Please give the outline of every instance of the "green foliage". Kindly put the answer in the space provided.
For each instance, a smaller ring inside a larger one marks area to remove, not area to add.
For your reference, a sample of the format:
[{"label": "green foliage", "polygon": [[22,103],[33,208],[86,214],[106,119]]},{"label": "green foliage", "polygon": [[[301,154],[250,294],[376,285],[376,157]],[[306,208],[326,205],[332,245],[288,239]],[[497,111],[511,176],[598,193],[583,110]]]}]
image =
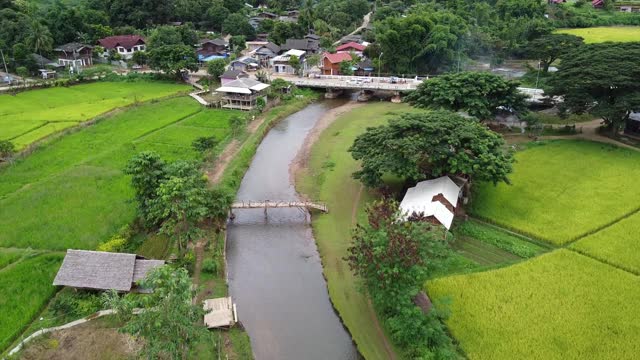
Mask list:
[{"label": "green foliage", "polygon": [[244,126],[246,121],[243,117],[239,115],[234,115],[236,116],[231,117],[229,121],[232,132],[234,136],[238,136],[241,130]]},{"label": "green foliage", "polygon": [[121,252],[125,247],[127,243],[127,239],[119,235],[112,236],[112,238],[105,242],[100,244],[97,249],[98,251],[111,252]]},{"label": "green foliage", "polygon": [[211,136],[207,137],[200,137],[196,139],[192,142],[192,147],[197,151],[203,153],[212,149],[216,147],[219,143],[218,139],[214,136]]},{"label": "green foliage", "polygon": [[185,45],[163,45],[158,47],[155,47],[148,51],[149,64],[151,68],[165,72],[167,74],[171,74],[180,79],[183,70],[196,71],[198,70],[198,63],[197,58],[193,49]]},{"label": "green foliage", "polygon": [[[135,316],[131,315],[132,307],[126,304],[115,307],[123,312],[122,317],[130,319],[121,330],[129,334],[143,338],[145,342],[141,355],[151,358],[187,359],[192,346],[207,334],[207,330],[201,323],[204,312],[200,304],[192,304],[193,293],[191,280],[186,270],[182,269],[173,269],[168,266],[163,266],[152,271],[140,284],[144,288],[154,289],[152,293],[142,298],[142,312]],[[112,294],[108,302],[113,305],[119,302],[127,302],[126,298],[115,298],[116,295]]]},{"label": "green foliage", "polygon": [[207,72],[214,80],[215,81],[220,81],[220,76],[225,72],[226,64],[225,60],[221,59],[216,59],[212,61],[210,61],[207,65]]},{"label": "green foliage", "polygon": [[[489,183],[480,183],[475,185],[470,209],[474,215],[527,235],[558,245],[565,244],[584,235],[588,234],[638,209],[640,194],[634,191],[630,179],[640,175],[640,168],[634,165],[640,160],[640,154],[631,150],[619,148],[606,144],[583,141],[556,141],[532,146],[516,154],[511,186],[501,184],[494,186]],[[588,196],[584,194],[599,194],[596,196]]]},{"label": "green foliage", "polygon": [[544,72],[548,72],[549,67],[552,63],[563,55],[583,45],[584,43],[583,39],[574,35],[564,34],[549,34],[529,42],[527,50],[528,55],[532,58],[540,60],[542,64],[542,68]]},{"label": "green foliage", "polygon": [[408,102],[419,108],[437,109],[442,108],[456,112],[463,111],[481,120],[492,120],[502,107],[517,112],[527,112],[526,96],[517,89],[518,84],[491,73],[483,72],[462,72],[446,74],[424,82],[404,99]]},{"label": "green foliage", "polygon": [[426,317],[413,301],[428,276],[438,269],[449,256],[450,252],[446,242],[440,238],[441,234],[425,222],[416,221],[402,222],[396,221],[399,215],[397,203],[390,201],[375,202],[367,209],[368,223],[358,226],[354,231],[352,242],[347,259],[351,270],[362,280],[376,307],[386,321],[394,342],[404,349],[408,358],[456,358],[453,346],[435,312]]},{"label": "green foliage", "polygon": [[295,74],[300,75],[300,71],[302,67],[302,64],[297,56],[293,55],[289,58],[288,64],[294,69]]},{"label": "green foliage", "polygon": [[530,258],[540,254],[545,250],[542,247],[495,228],[472,221],[467,221],[455,227],[454,232],[455,236],[463,236],[470,237],[495,246],[499,248],[522,258]]},{"label": "green foliage", "polygon": [[341,75],[345,75],[350,76],[348,75],[353,75],[354,72],[353,67],[353,62],[351,61],[341,61],[339,65],[339,70]]},{"label": "green foliage", "polygon": [[251,40],[255,39],[256,35],[255,29],[251,25],[246,17],[240,14],[231,14],[223,21],[222,26],[222,32],[233,35],[243,35],[247,40]]},{"label": "green foliage", "polygon": [[[602,118],[612,135],[616,136],[628,120],[631,112],[640,108],[640,84],[637,80],[640,76],[640,67],[637,62],[640,57],[640,43],[605,43],[584,45],[563,56],[558,71],[551,80],[552,94],[564,97],[562,107],[574,113],[580,114],[587,111],[593,115]],[[615,64],[615,66],[604,66],[604,64]]]},{"label": "green foliage", "polygon": [[435,111],[412,114],[404,114],[390,120],[389,124],[373,128],[368,128],[366,132],[357,137],[349,151],[355,160],[362,160],[362,169],[354,173],[354,177],[360,180],[367,186],[378,186],[382,184],[382,177],[388,173],[410,181],[418,181],[448,174],[466,176],[478,181],[499,182],[509,182],[507,176],[511,171],[512,155],[504,150],[504,141],[500,135],[495,133],[476,121],[470,120],[453,113],[444,111]]},{"label": "green foliage", "polygon": [[101,309],[102,302],[99,296],[95,293],[82,291],[77,292],[67,291],[61,291],[52,301],[50,305],[51,311],[58,317],[64,316],[71,319],[78,319],[93,314]]},{"label": "green foliage", "polygon": [[11,157],[15,152],[15,147],[13,143],[8,140],[0,140],[0,160],[6,161],[7,160],[11,158]]},{"label": "green foliage", "polygon": [[[560,249],[522,263],[491,271],[480,272],[467,275],[446,277],[428,282],[426,286],[431,297],[436,301],[450,299],[450,315],[447,321],[448,328],[455,337],[469,359],[496,359],[535,358],[539,359],[634,358],[638,347],[635,341],[637,335],[636,308],[631,305],[638,296],[640,281],[637,276],[617,269],[566,249]],[[597,346],[593,346],[594,339],[607,339]],[[615,332],[602,325],[615,324]]]},{"label": "green foliage", "polygon": [[148,57],[146,52],[144,51],[138,51],[134,52],[131,59],[135,64],[140,65],[145,65],[148,61]]},{"label": "green foliage", "polygon": [[161,182],[167,178],[166,169],[166,164],[157,153],[150,151],[144,151],[131,158],[124,169],[124,173],[131,176],[131,183],[134,189],[139,212],[142,218],[146,221],[148,226],[153,226],[158,224],[151,215],[151,208],[158,195],[157,190]]},{"label": "green foliage", "polygon": [[202,266],[202,270],[206,273],[213,274],[217,273],[218,269],[218,265],[216,261],[213,259],[209,258],[204,260]]},{"label": "green foliage", "polygon": [[241,53],[241,51],[246,49],[246,37],[243,35],[235,35],[237,36],[232,36],[229,41],[229,44],[231,48],[234,53],[239,54]]}]

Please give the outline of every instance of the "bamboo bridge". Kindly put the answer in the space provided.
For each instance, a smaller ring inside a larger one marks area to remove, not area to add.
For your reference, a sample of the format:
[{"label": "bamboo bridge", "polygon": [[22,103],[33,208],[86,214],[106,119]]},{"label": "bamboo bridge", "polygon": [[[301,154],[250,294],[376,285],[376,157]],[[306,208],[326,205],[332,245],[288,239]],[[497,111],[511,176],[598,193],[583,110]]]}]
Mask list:
[{"label": "bamboo bridge", "polygon": [[322,203],[317,202],[303,201],[277,201],[265,200],[263,201],[242,201],[233,203],[231,206],[232,209],[264,209],[266,214],[267,209],[272,208],[300,208],[313,209],[321,211],[327,214],[328,210],[326,205]]}]

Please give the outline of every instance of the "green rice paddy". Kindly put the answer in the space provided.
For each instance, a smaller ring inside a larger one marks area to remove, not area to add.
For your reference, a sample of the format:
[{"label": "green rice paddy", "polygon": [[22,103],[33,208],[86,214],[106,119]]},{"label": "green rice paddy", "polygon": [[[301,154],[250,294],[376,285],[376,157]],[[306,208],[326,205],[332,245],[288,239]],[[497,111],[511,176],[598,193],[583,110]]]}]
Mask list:
[{"label": "green rice paddy", "polygon": [[629,42],[640,41],[640,27],[628,26],[612,26],[608,27],[598,27],[582,28],[562,29],[555,31],[558,33],[562,33],[574,35],[581,37],[585,40],[585,43],[598,43],[610,41],[613,42]]}]

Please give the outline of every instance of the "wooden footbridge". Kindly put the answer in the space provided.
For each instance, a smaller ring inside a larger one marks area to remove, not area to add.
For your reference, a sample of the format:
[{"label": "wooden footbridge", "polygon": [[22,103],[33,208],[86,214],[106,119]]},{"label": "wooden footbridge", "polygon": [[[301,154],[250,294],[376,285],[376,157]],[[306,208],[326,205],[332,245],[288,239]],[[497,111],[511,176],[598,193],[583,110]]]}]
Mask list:
[{"label": "wooden footbridge", "polygon": [[232,204],[231,209],[264,209],[266,213],[268,208],[300,208],[313,209],[321,211],[327,213],[328,209],[326,205],[318,202],[302,201],[276,201],[267,200],[263,201],[246,201],[236,202]]}]

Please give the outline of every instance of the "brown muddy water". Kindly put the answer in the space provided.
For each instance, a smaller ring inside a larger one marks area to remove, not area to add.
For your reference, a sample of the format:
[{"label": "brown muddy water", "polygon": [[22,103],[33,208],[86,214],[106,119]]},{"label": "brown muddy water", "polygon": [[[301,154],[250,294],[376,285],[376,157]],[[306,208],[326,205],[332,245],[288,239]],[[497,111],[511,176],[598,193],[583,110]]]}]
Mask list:
[{"label": "brown muddy water", "polygon": [[[234,210],[235,218],[228,226],[227,256],[230,293],[237,305],[238,316],[250,337],[255,358],[259,360],[342,360],[361,359],[351,339],[331,305],[322,271],[321,262],[311,230],[309,214],[305,211],[295,209],[269,209],[267,217],[262,209]],[[244,177],[236,200],[298,200],[294,186],[290,182],[289,165],[301,147],[306,136],[326,111],[344,104],[343,100],[326,100],[311,105],[283,120],[269,132],[259,147],[250,167]]]}]

